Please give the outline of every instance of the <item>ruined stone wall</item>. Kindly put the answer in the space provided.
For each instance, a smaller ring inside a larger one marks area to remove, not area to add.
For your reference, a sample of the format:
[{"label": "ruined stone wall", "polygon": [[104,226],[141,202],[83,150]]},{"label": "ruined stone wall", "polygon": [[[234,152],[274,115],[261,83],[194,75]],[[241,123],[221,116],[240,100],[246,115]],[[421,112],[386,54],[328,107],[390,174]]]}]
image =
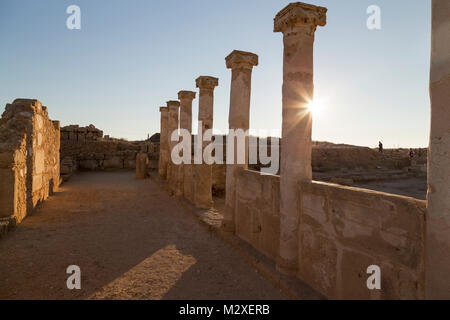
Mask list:
[{"label": "ruined stone wall", "polygon": [[[159,144],[148,141],[134,141],[132,142],[121,139],[115,139],[107,137],[103,137],[103,132],[92,125],[82,128],[77,125],[73,125],[61,128],[61,159],[67,162],[69,158],[76,163],[76,167],[81,170],[90,170],[88,171],[119,169],[135,169],[136,165],[136,153],[143,152],[147,153],[150,160],[151,167],[156,167],[159,151]],[[62,169],[64,173],[71,170],[65,166]]]},{"label": "ruined stone wall", "polygon": [[36,205],[45,199],[59,187],[59,122],[49,120],[47,109],[37,100],[17,99],[11,104],[7,104],[4,112],[0,121],[0,218],[3,226],[10,223],[14,224],[22,221]]},{"label": "ruined stone wall", "polygon": [[[353,188],[313,181],[301,183],[299,192],[300,212],[298,241],[299,245],[299,277],[326,296],[333,299],[412,299],[423,298],[424,290],[424,240],[426,201],[362,189]],[[366,283],[369,276],[366,272],[370,265],[378,265],[381,269],[381,290],[368,290]]]},{"label": "ruined stone wall", "polygon": [[[298,277],[329,298],[336,299],[419,299],[424,296],[424,242],[426,202],[421,200],[363,189],[353,188],[313,181],[300,183],[298,196],[299,214],[298,242],[299,246]],[[237,235],[274,261],[278,256],[280,235],[280,183],[279,176],[265,176],[256,171],[242,170],[237,171],[235,225]],[[370,275],[365,272],[370,265],[377,265],[381,268],[382,290],[369,291],[365,283]]]},{"label": "ruined stone wall", "polygon": [[44,200],[57,189],[60,183],[60,160],[59,156],[60,142],[60,126],[59,121],[52,121],[49,119],[48,112],[46,107],[42,107],[42,112],[37,112],[33,118],[33,125],[34,131],[32,135],[32,149],[33,147],[32,161],[33,165],[32,170],[32,204],[34,208],[40,202]]},{"label": "ruined stone wall", "polygon": [[236,190],[236,210],[235,212],[236,234],[268,257],[275,260],[278,255],[279,246],[280,224],[279,210],[280,206],[280,181],[279,176],[271,175],[262,175],[258,172],[249,170],[240,169],[237,171]]}]

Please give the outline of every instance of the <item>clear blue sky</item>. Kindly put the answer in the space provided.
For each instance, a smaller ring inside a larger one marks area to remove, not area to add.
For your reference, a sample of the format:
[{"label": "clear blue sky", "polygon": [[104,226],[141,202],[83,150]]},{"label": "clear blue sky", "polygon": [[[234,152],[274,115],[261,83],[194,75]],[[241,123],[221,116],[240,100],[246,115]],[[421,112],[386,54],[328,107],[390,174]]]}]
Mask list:
[{"label": "clear blue sky", "polygon": [[[219,86],[215,92],[214,127],[222,131],[227,129],[231,73],[225,66],[224,58],[234,49],[254,52],[260,56],[260,65],[254,69],[252,86],[251,127],[255,129],[281,129],[282,34],[273,32],[273,17],[290,1],[274,0],[129,0],[38,0],[0,0],[0,108],[19,97],[36,98],[48,106],[51,118],[60,120],[63,125],[75,124],[86,125],[92,123],[112,136],[138,140],[159,131],[159,108],[168,100],[176,99],[178,90],[195,90],[195,80],[200,74],[219,77]],[[397,146],[412,147],[428,145],[430,103],[428,90],[430,43],[430,0],[308,0],[309,3],[328,7],[328,25],[316,31],[315,54],[315,77],[316,97],[323,105],[321,113],[314,118],[313,139],[375,147],[380,139],[389,147]],[[369,31],[366,26],[366,9],[371,3],[381,7],[382,31]],[[66,25],[66,9],[71,3],[81,7],[81,30],[67,30]],[[193,119],[197,118],[198,100],[194,100]]]}]

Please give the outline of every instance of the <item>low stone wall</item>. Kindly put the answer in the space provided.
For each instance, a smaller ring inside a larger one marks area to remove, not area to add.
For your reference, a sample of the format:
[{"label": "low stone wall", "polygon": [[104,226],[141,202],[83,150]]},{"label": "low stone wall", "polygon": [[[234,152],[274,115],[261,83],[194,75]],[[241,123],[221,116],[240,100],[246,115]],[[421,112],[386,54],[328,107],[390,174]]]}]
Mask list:
[{"label": "low stone wall", "polygon": [[80,141],[80,142],[89,141],[93,141],[100,140],[103,136],[103,131],[99,130],[92,124],[86,127],[79,127],[79,125],[72,125],[66,126],[61,128],[61,140]]},{"label": "low stone wall", "polygon": [[248,170],[239,169],[237,173],[236,190],[236,208],[235,212],[236,234],[268,257],[275,260],[278,256],[279,248],[280,224],[279,210],[280,206],[280,183],[279,176],[271,175],[261,175],[259,172]]},{"label": "low stone wall", "polygon": [[[299,232],[299,277],[326,296],[333,299],[417,299],[424,297],[424,239],[426,202],[411,198],[378,192],[318,182],[301,182],[299,193],[300,207]],[[367,269],[371,264],[381,267],[381,290],[368,290],[366,282],[369,276]]]},{"label": "low stone wall", "polygon": [[17,99],[11,104],[7,104],[4,112],[0,121],[0,218],[2,225],[19,223],[27,216],[36,205],[48,198],[48,196],[58,188],[60,182],[59,171],[59,153],[60,129],[58,121],[51,121],[48,116],[47,108],[42,106],[41,101],[26,99]]},{"label": "low stone wall", "polygon": [[[313,181],[300,183],[298,200],[299,214],[298,241],[299,245],[298,262],[298,277],[330,299],[422,299],[424,295],[424,241],[426,206],[426,201],[385,193]],[[236,235],[270,258],[276,260],[279,252],[280,230],[280,183],[279,176],[265,176],[256,171],[242,170],[237,171],[235,225]],[[367,285],[367,268],[373,264],[381,268],[381,290],[368,290]]]}]

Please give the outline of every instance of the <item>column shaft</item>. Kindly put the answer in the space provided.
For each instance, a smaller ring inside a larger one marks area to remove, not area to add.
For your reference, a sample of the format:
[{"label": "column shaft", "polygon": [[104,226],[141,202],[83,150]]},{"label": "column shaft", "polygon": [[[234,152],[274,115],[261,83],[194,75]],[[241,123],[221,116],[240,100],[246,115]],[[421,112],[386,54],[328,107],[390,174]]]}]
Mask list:
[{"label": "column shaft", "polygon": [[168,152],[169,148],[168,141],[168,109],[165,107],[161,107],[160,110],[161,115],[160,128],[160,144],[159,159],[158,174],[160,179],[167,179],[167,167],[169,159],[169,155]]},{"label": "column shaft", "polygon": [[[213,115],[214,93],[214,87],[218,85],[218,79],[211,77],[199,77],[196,81],[197,86],[200,90],[199,95],[199,111],[198,115],[199,125],[201,124],[201,129],[200,133],[204,136],[205,130],[213,130]],[[213,207],[212,192],[212,166],[204,163],[194,165],[194,177],[195,193],[194,195],[196,208],[207,209]],[[202,147],[202,154],[204,149],[210,142],[203,142]],[[202,137],[196,137],[199,139]]]},{"label": "column shaft", "polygon": [[446,0],[432,0],[432,47],[430,87],[431,103],[431,126],[428,165],[428,203],[426,239],[426,262],[425,266],[426,280],[425,292],[427,299],[450,299],[450,278],[448,274],[450,266],[450,26],[449,22],[450,10],[450,2]]},{"label": "column shaft", "polygon": [[[242,129],[245,133],[249,128],[251,89],[251,78],[253,66],[258,65],[258,56],[252,53],[244,52],[234,50],[226,59],[227,67],[232,69],[232,76],[230,98],[229,121],[229,129]],[[236,183],[236,173],[239,168],[248,169],[248,137],[245,136],[245,150],[238,150],[239,140],[230,133],[227,139],[227,150],[233,145],[234,153],[233,151],[234,158],[232,164],[227,164],[226,171],[226,205],[223,223],[223,227],[226,231],[234,233],[235,229]],[[244,158],[246,163],[238,164],[238,152],[245,152]],[[227,158],[227,163],[231,160]]]},{"label": "column shaft", "polygon": [[289,5],[278,14],[275,19],[274,32],[283,32],[284,49],[283,66],[281,157],[280,170],[280,250],[277,266],[280,271],[289,274],[295,274],[298,267],[298,219],[299,215],[298,200],[298,184],[300,180],[312,180],[311,156],[312,148],[312,116],[308,108],[313,98],[313,51],[314,35],[317,25],[325,25],[325,17],[326,9],[301,3],[294,3]]},{"label": "column shaft", "polygon": [[[180,101],[180,129],[185,129],[189,134],[188,140],[192,143],[192,102],[194,98],[195,100],[196,93],[191,91],[181,91],[177,94]],[[180,166],[179,171],[180,186],[181,192],[184,196],[188,200],[193,203],[194,201],[194,182],[192,174],[192,157],[191,158],[191,163],[184,163]],[[190,155],[192,156],[192,145],[189,151]]]},{"label": "column shaft", "polygon": [[178,178],[178,173],[177,166],[173,163],[172,158],[172,152],[178,143],[177,141],[172,141],[171,137],[173,133],[178,134],[179,124],[179,109],[180,103],[177,101],[168,101],[167,104],[169,112],[168,117],[168,126],[169,130],[168,134],[169,154],[169,159],[167,173],[167,185],[171,191],[178,195],[179,195]]}]

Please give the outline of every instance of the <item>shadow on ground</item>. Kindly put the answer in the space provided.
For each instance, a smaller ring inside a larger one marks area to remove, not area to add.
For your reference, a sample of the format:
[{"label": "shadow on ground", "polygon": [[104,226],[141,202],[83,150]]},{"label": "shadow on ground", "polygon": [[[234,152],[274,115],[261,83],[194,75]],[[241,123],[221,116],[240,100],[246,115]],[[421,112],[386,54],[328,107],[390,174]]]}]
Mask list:
[{"label": "shadow on ground", "polygon": [[[151,180],[136,180],[133,172],[99,172],[95,173],[81,173],[75,176],[19,226],[0,241],[0,299],[222,299],[286,299],[287,297],[240,257],[230,246],[205,229],[189,212],[165,193]],[[79,265],[82,275],[82,290],[68,290],[66,286],[66,268],[70,265]]]}]

